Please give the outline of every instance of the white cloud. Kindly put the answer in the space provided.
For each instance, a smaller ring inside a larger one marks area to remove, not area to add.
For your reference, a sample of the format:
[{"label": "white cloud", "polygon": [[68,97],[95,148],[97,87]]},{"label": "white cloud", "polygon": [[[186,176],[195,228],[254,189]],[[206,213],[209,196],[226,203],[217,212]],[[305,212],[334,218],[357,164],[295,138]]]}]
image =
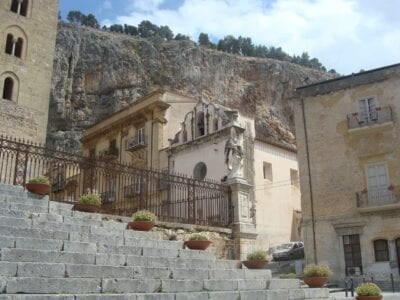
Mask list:
[{"label": "white cloud", "polygon": [[276,0],[268,3],[264,0],[185,0],[177,10],[159,9],[165,0],[134,0],[126,14],[115,19],[110,23],[122,23],[137,24],[144,20],[148,20],[159,25],[168,25],[174,32],[189,35],[196,41],[200,32],[205,32],[212,36],[219,38],[229,34],[236,36],[240,35],[252,38],[253,43],[271,46],[281,46],[287,53],[300,55],[304,50],[313,57],[317,57],[327,68],[333,68],[342,73],[357,72],[361,69],[368,69],[394,63],[400,62],[400,22],[398,16],[400,9],[400,1],[394,0],[377,1],[370,0]]}]

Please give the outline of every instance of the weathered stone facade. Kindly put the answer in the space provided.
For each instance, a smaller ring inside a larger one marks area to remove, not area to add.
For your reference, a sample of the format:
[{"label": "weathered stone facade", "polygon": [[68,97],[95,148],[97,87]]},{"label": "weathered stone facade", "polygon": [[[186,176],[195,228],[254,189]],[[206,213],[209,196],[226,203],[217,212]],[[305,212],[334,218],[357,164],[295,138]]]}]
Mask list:
[{"label": "weathered stone facade", "polygon": [[[108,152],[116,152],[114,160],[123,163],[130,163],[138,167],[164,170],[201,180],[206,178],[229,185],[232,192],[231,199],[234,210],[232,224],[233,248],[235,258],[245,259],[246,254],[258,248],[266,250],[281,243],[300,239],[298,222],[294,217],[295,212],[300,210],[300,195],[297,187],[291,184],[290,179],[291,170],[297,172],[296,154],[293,149],[256,139],[257,134],[254,119],[242,115],[236,110],[202,100],[198,100],[165,90],[157,90],[137,100],[124,109],[86,129],[82,139],[83,155],[101,157]],[[273,167],[274,179],[266,179],[263,167],[267,160]],[[196,213],[200,219],[216,217],[199,208]]]},{"label": "weathered stone facade", "polygon": [[[202,163],[205,168],[204,176],[216,180],[227,179],[227,183],[238,193],[235,215],[237,224],[233,226],[233,236],[237,238],[237,245],[242,250],[237,250],[244,259],[246,253],[259,249],[268,250],[284,242],[301,240],[300,227],[300,192],[298,187],[298,172],[296,152],[293,148],[287,147],[257,138],[258,132],[253,119],[244,116],[237,111],[215,104],[200,101],[193,110],[189,111],[182,120],[181,130],[177,133],[169,151],[171,168],[182,173],[197,177],[196,170]],[[241,148],[242,154],[241,171],[235,176],[229,168],[227,146],[233,137]],[[199,124],[198,116],[205,116],[204,132],[200,136],[198,128],[204,124]],[[270,165],[271,178],[267,178],[265,166]],[[293,172],[297,174],[297,178],[293,178]],[[238,177],[239,181],[229,180]],[[232,200],[236,199],[232,194]]]},{"label": "weathered stone facade", "polygon": [[0,121],[2,125],[0,129],[0,134],[42,143],[46,141],[46,135],[52,72],[53,68],[53,56],[57,29],[58,7],[58,0],[20,1],[5,0],[0,3],[0,94]]},{"label": "weathered stone facade", "polygon": [[400,238],[400,125],[398,116],[400,109],[400,65],[394,65],[302,87],[297,89],[297,97],[294,103],[297,141],[301,180],[303,224],[307,262],[327,263],[333,269],[335,280],[343,279],[346,275],[358,277],[372,275],[375,280],[389,281],[391,272],[399,281]]}]

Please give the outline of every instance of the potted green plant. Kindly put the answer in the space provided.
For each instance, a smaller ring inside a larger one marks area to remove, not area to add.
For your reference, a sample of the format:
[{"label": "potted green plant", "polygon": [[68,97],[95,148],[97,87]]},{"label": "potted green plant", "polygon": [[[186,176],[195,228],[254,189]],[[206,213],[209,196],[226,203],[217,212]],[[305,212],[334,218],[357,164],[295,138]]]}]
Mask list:
[{"label": "potted green plant", "polygon": [[30,179],[28,183],[25,184],[25,186],[30,192],[41,195],[45,195],[49,194],[50,188],[49,178],[45,176],[38,176]]},{"label": "potted green plant", "polygon": [[332,274],[332,272],[328,266],[319,264],[315,264],[317,265],[312,265],[306,266],[304,270],[303,271],[303,279],[306,284],[310,287],[321,287],[326,284],[329,278]]},{"label": "potted green plant", "polygon": [[188,239],[188,240],[185,241],[185,245],[190,249],[197,250],[204,250],[208,248],[208,247],[211,243],[207,237],[202,234],[194,233],[196,234],[191,234]]},{"label": "potted green plant", "polygon": [[382,299],[381,290],[376,284],[372,283],[361,283],[356,289],[357,296],[356,297],[357,300],[378,300]]},{"label": "potted green plant", "polygon": [[96,193],[90,193],[82,195],[81,195],[77,203],[76,202],[73,208],[75,210],[86,212],[98,212],[101,205],[100,195]]},{"label": "potted green plant", "polygon": [[246,258],[248,259],[245,261],[243,261],[243,264],[249,269],[261,269],[265,267],[267,265],[268,261],[266,258],[266,252],[262,250],[256,250],[256,251],[249,253]]},{"label": "potted green plant", "polygon": [[132,221],[128,223],[128,228],[141,231],[147,231],[151,230],[154,226],[154,223],[156,219],[156,216],[151,212],[147,210],[141,210],[139,211],[138,211],[132,215]]}]

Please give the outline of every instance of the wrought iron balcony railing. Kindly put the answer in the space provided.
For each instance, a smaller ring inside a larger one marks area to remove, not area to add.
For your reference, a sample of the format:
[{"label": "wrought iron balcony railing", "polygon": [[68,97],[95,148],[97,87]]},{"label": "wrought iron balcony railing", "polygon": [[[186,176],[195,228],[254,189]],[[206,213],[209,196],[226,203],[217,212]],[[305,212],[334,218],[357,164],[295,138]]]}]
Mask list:
[{"label": "wrought iron balcony railing", "polygon": [[359,128],[367,126],[371,126],[377,124],[382,124],[388,122],[393,121],[393,115],[391,107],[387,106],[385,107],[376,107],[375,111],[369,113],[364,113],[366,114],[355,112],[347,115],[348,125],[349,129]]},{"label": "wrought iron balcony railing", "polygon": [[[360,208],[365,207],[380,206],[398,203],[400,203],[400,200],[393,190],[386,188],[378,188],[376,189],[372,189],[361,191],[356,193],[357,205]],[[395,189],[400,187],[394,187]]]}]

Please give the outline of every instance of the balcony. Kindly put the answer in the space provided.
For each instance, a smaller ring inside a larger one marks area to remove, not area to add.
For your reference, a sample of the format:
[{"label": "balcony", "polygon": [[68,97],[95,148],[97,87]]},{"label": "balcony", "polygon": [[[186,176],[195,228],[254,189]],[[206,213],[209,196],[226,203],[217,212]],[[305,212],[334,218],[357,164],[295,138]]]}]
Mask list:
[{"label": "balcony", "polygon": [[109,161],[113,160],[118,159],[119,155],[119,149],[117,148],[109,148],[107,149],[100,152],[99,151],[99,155],[100,159],[107,161]]},{"label": "balcony", "polygon": [[395,191],[399,189],[400,187],[396,187],[390,186],[390,189],[386,188],[382,188],[366,190],[362,191],[356,193],[357,206],[360,212],[368,213],[378,211],[390,211],[394,209],[400,209],[400,197]]},{"label": "balcony", "polygon": [[347,115],[348,127],[349,130],[355,130],[357,129],[373,127],[386,124],[393,124],[393,115],[391,107],[387,106],[385,107],[375,107],[375,111],[365,114],[361,114],[357,112],[352,113]]},{"label": "balcony", "polygon": [[128,139],[126,143],[126,151],[135,151],[139,149],[141,149],[147,146],[146,144],[143,136],[140,137],[140,139],[137,135],[136,137]]}]

